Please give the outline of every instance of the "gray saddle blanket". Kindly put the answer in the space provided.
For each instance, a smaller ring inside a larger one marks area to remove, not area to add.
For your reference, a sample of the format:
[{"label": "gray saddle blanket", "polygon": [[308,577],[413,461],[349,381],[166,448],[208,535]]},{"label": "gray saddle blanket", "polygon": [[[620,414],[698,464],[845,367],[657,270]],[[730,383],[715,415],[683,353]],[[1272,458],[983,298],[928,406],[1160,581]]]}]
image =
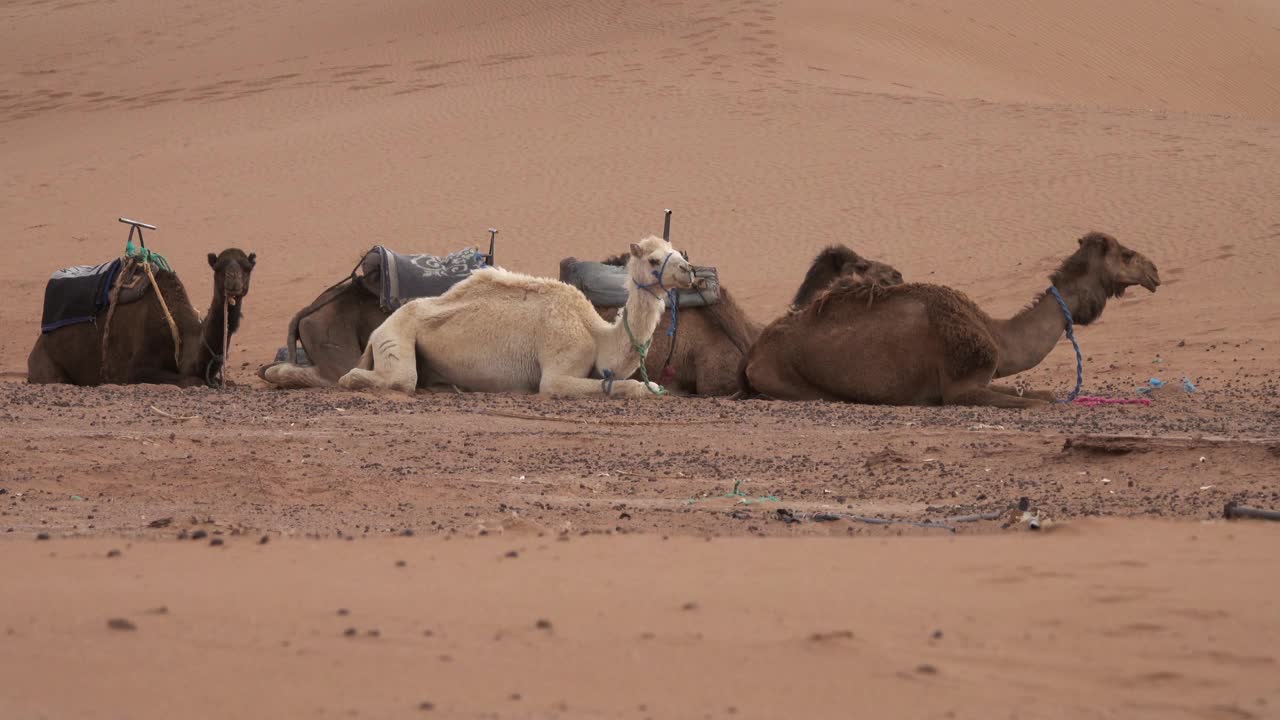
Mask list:
[{"label": "gray saddle blanket", "polygon": [[443,256],[424,254],[401,254],[379,245],[374,247],[369,254],[377,256],[381,273],[380,304],[385,311],[392,312],[408,301],[418,298],[439,296],[470,275],[473,271],[486,266],[486,256],[474,248],[468,248]]},{"label": "gray saddle blanket", "polygon": [[100,311],[107,307],[111,289],[123,263],[119,258],[110,262],[95,266],[80,265],[60,269],[52,274],[46,285],[41,325],[41,333],[48,333],[60,328],[79,323],[93,322]]},{"label": "gray saddle blanket", "polygon": [[[628,272],[626,267],[566,258],[560,264],[560,280],[581,290],[596,307],[616,308],[625,305],[629,293],[632,289]],[[718,302],[720,292],[716,268],[705,266],[693,266],[695,276],[704,280],[706,286],[699,290],[677,290],[677,307],[682,308],[712,305]]]}]

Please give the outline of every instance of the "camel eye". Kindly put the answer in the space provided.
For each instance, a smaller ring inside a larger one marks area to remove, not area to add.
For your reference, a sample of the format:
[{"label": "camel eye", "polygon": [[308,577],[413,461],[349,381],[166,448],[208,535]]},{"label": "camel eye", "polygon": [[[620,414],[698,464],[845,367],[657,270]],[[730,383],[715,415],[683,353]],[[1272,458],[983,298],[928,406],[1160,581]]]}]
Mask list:
[{"label": "camel eye", "polygon": [[1125,262],[1129,262],[1133,260],[1136,253],[1133,251],[1126,251],[1122,253],[1122,257]]},{"label": "camel eye", "polygon": [[649,264],[653,267],[657,267],[659,265],[659,261],[655,258],[650,258],[649,260]]}]

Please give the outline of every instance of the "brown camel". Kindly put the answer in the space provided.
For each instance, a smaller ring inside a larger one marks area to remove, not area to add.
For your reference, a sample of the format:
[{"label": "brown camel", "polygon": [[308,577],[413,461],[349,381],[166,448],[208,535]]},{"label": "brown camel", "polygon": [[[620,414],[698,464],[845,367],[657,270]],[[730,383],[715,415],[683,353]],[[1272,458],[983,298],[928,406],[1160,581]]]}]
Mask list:
[{"label": "brown camel", "polygon": [[[381,279],[381,269],[376,255],[367,253],[354,275],[323,292],[308,306],[294,316],[289,324],[286,360],[265,365],[258,370],[259,377],[271,384],[282,388],[335,387],[339,378],[358,364],[370,334],[391,314],[382,308],[379,298]],[[299,341],[305,350],[307,364],[298,364],[296,354]]]},{"label": "brown camel", "polygon": [[1067,326],[1064,314],[1052,291],[1056,289],[1069,309],[1075,325],[1088,325],[1100,317],[1108,299],[1122,295],[1127,287],[1139,285],[1154,293],[1160,282],[1156,266],[1143,255],[1124,246],[1107,234],[1093,232],[1079,239],[1079,247],[1050,277],[1052,286],[1011,319],[994,320],[963,294],[950,288],[926,284],[906,284],[888,288],[840,280],[802,312],[785,315],[766,328],[750,352],[741,378],[745,395],[753,392],[784,400],[838,400],[874,404],[913,405],[982,405],[1015,408],[1046,407],[1053,398],[1052,392],[1026,392],[991,384],[992,379],[1009,376],[1036,366],[1056,345]]},{"label": "brown camel", "polygon": [[879,286],[902,285],[903,276],[895,267],[873,260],[865,259],[845,245],[832,245],[822,250],[813,260],[791,304],[791,309],[795,312],[808,306],[815,296],[826,289],[838,278],[846,277]]},{"label": "brown camel", "polygon": [[[731,293],[721,285],[718,302],[710,305],[678,309],[674,353],[672,353],[672,337],[667,334],[671,321],[671,308],[666,308],[662,313],[645,361],[645,370],[650,379],[676,394],[710,396],[727,396],[738,392],[737,368],[760,332],[761,325],[751,321],[736,303]],[[612,322],[619,312],[618,308],[596,306],[596,310],[605,320]],[[606,265],[625,266],[629,256],[624,254],[604,259]]]},{"label": "brown camel", "polygon": [[[152,266],[157,287],[153,287],[135,301],[117,304],[103,310],[94,322],[71,325],[40,335],[28,359],[28,383],[62,383],[78,385],[153,383],[190,387],[210,383],[223,371],[224,349],[224,321],[228,336],[237,332],[257,255],[232,248],[207,256],[214,273],[214,293],[207,316],[201,321],[176,273]],[[176,360],[174,339],[156,292],[158,288],[176,324],[181,348]],[[224,318],[224,299],[230,307]],[[104,326],[108,338],[102,339]]]}]

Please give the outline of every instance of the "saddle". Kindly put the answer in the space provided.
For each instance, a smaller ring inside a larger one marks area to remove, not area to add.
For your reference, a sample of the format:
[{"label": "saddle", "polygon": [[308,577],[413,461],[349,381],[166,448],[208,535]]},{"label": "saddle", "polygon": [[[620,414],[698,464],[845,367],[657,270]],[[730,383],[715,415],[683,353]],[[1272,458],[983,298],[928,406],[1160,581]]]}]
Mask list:
[{"label": "saddle", "polygon": [[380,305],[386,312],[392,312],[408,301],[419,298],[440,296],[476,270],[486,266],[491,262],[490,257],[473,248],[466,248],[444,256],[425,254],[401,254],[380,245],[370,250],[365,257],[369,261],[376,261],[381,275]]},{"label": "saddle", "polygon": [[42,333],[48,333],[66,326],[96,321],[99,314],[113,302],[113,289],[119,288],[114,300],[115,304],[129,304],[143,298],[150,287],[145,272],[139,264],[127,258],[118,258],[109,262],[94,266],[80,265],[63,268],[53,273],[46,284],[41,326]]},{"label": "saddle", "polygon": [[[562,259],[560,266],[560,281],[577,288],[597,307],[614,308],[625,306],[630,288],[627,267],[587,261],[580,261],[573,257]],[[694,277],[705,280],[705,287],[701,289],[677,290],[676,303],[678,308],[701,307],[717,304],[721,292],[715,267],[694,265]]]}]

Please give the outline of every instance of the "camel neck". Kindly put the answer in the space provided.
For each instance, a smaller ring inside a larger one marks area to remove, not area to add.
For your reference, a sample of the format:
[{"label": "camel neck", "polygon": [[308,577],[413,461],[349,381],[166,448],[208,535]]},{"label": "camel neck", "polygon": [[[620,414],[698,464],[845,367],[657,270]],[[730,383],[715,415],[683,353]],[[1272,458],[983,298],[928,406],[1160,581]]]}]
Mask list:
[{"label": "camel neck", "polygon": [[210,368],[206,373],[210,378],[220,370],[227,349],[223,346],[224,340],[224,327],[227,327],[227,339],[238,330],[241,314],[241,307],[239,303],[228,308],[229,313],[224,313],[224,294],[216,290],[209,310],[202,325],[201,369]]},{"label": "camel neck", "polygon": [[[1000,338],[1001,360],[994,377],[1005,377],[1035,367],[1051,352],[1063,336],[1066,326],[1066,319],[1056,299],[1046,290],[1027,308],[1010,319],[994,322],[994,329]],[[1107,294],[1104,288],[1090,285],[1087,281],[1077,280],[1061,284],[1058,289],[1073,318],[1076,325],[1087,325],[1099,317],[1106,302]]]},{"label": "camel neck", "polygon": [[597,350],[596,367],[601,370],[609,369],[619,378],[627,378],[638,369],[642,361],[636,346],[647,347],[659,322],[665,305],[662,297],[642,288],[631,287],[623,309],[601,337]]},{"label": "camel neck", "polygon": [[[628,328],[637,343],[644,344],[651,338],[656,329],[659,320],[665,307],[665,302],[662,295],[650,288],[635,287],[629,293],[624,309],[627,326],[622,328],[624,335]],[[632,338],[628,337],[628,343]]]}]

